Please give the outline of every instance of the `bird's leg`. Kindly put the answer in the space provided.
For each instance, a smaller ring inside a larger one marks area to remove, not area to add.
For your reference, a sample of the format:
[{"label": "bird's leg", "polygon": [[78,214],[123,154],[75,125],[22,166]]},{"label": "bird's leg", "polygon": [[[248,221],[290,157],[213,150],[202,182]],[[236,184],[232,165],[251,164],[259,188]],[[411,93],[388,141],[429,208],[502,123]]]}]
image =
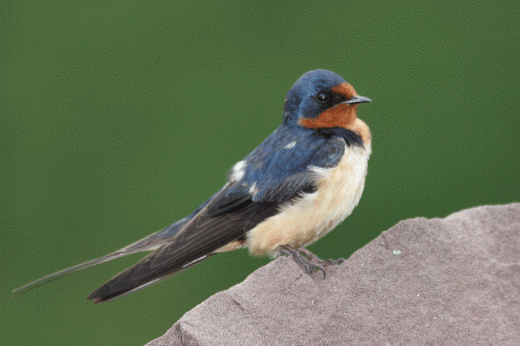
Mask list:
[{"label": "bird's leg", "polygon": [[306,247],[301,246],[298,248],[298,252],[299,251],[309,258],[312,261],[314,261],[320,263],[326,262],[322,260],[310,251],[305,248]]},{"label": "bird's leg", "polygon": [[339,265],[345,261],[345,259],[341,258],[340,258],[336,260],[329,259],[327,260],[323,260],[318,257],[314,254],[301,245],[298,249],[298,251],[302,253],[308,257],[311,261],[314,261],[326,268],[327,267],[333,265]]},{"label": "bird's leg", "polygon": [[[311,274],[315,269],[323,271],[323,279],[326,275],[325,268],[322,264],[312,263],[310,259],[306,257],[299,251],[288,245],[281,245],[280,247],[282,248],[281,253],[287,253],[291,254],[295,262],[301,266],[306,270],[307,274]],[[316,256],[312,255],[314,258],[318,258]]]}]

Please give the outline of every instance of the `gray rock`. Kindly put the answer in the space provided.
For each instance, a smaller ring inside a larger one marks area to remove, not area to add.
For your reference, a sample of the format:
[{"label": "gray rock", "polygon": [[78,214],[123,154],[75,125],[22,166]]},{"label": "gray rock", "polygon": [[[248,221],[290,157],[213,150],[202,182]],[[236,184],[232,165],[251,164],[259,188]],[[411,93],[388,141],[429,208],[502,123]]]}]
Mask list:
[{"label": "gray rock", "polygon": [[354,254],[342,265],[329,268],[325,280],[319,272],[308,275],[290,258],[279,258],[254,272],[243,282],[225,291],[218,293],[188,312],[163,336],[147,345],[407,345],[520,345],[520,203],[500,206],[484,206],[461,211],[442,219],[417,218],[400,222]]}]

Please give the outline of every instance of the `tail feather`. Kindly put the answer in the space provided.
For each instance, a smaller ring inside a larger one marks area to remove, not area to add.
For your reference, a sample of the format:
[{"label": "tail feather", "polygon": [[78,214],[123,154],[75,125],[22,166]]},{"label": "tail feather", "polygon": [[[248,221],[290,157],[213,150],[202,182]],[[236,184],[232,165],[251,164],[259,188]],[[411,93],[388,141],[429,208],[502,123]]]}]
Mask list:
[{"label": "tail feather", "polygon": [[76,272],[125,256],[140,252],[148,251],[152,251],[160,247],[165,244],[189,221],[185,218],[162,230],[154,233],[142,239],[119,250],[99,258],[94,259],[77,265],[46,276],[35,281],[13,290],[14,294],[11,299],[13,299],[30,291],[38,287]]},{"label": "tail feather", "polygon": [[69,268],[60,271],[39,279],[35,281],[13,290],[14,296],[10,299],[13,299],[34,289],[50,282],[66,276],[71,274],[108,261],[130,254],[131,253],[127,253],[115,252],[105,256],[85,262]]}]

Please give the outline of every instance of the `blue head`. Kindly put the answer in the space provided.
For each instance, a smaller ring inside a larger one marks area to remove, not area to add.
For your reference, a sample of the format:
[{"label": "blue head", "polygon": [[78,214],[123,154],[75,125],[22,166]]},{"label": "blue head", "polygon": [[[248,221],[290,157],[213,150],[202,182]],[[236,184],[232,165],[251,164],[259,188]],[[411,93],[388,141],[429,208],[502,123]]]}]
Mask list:
[{"label": "blue head", "polygon": [[329,70],[317,69],[308,72],[301,76],[295,84],[290,89],[286,96],[284,106],[284,123],[289,124],[297,124],[305,127],[312,128],[343,127],[354,120],[356,115],[357,104],[364,102],[370,102],[369,98],[358,96],[353,87],[337,74]]}]

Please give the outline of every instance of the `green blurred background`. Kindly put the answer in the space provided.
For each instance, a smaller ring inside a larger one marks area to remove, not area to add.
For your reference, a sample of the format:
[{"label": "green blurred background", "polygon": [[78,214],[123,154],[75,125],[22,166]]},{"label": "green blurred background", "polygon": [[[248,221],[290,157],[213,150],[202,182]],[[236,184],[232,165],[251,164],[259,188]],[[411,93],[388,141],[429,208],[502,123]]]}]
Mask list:
[{"label": "green blurred background", "polygon": [[52,283],[12,301],[11,290],[47,274],[118,249],[185,216],[222,186],[228,169],[244,157],[281,123],[283,99],[292,84],[306,71],[322,67],[339,73],[373,103],[360,105],[358,115],[372,128],[373,148],[364,195],[352,216],[310,249],[322,258],[345,258],[402,219],[422,216],[441,217],[472,206],[519,201],[520,97],[520,6],[518,2],[397,4],[330,2],[279,2],[173,3],[152,1],[26,2],[0,2],[0,108],[1,230],[0,337],[1,345],[141,345],[163,334],[182,315],[213,294],[237,284],[269,259],[249,257],[246,250],[219,255],[159,284],[106,304],[95,306],[84,299],[92,290],[143,256],[139,255],[105,264]]}]

